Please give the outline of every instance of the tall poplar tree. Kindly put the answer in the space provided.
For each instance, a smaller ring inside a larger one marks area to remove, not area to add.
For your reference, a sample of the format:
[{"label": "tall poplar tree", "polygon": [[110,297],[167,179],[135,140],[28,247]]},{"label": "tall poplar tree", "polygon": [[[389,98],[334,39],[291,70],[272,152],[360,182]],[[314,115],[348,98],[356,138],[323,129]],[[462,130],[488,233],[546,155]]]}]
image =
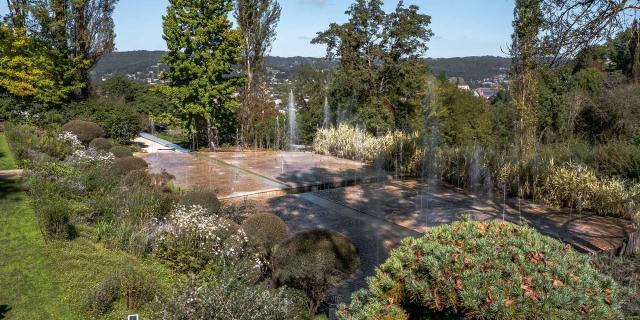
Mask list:
[{"label": "tall poplar tree", "polygon": [[253,135],[256,124],[265,114],[269,106],[264,96],[266,80],[265,67],[264,62],[267,55],[275,38],[277,24],[280,18],[281,8],[278,2],[274,0],[236,0],[234,15],[240,29],[242,41],[241,63],[245,81],[240,95],[241,101],[241,106],[238,113],[238,120],[240,127],[240,136],[241,142],[244,146],[247,140]]},{"label": "tall poplar tree", "polygon": [[514,15],[511,52],[512,58],[512,80],[511,91],[516,104],[517,121],[516,126],[516,143],[518,150],[518,157],[521,163],[527,160],[534,151],[536,139],[536,118],[534,109],[537,97],[537,71],[542,53],[540,49],[539,34],[543,22],[540,6],[540,0],[516,0]]},{"label": "tall poplar tree", "polygon": [[240,84],[240,78],[232,76],[232,65],[238,61],[241,48],[239,31],[232,29],[232,24],[227,18],[233,7],[233,0],[170,0],[166,16],[163,17],[163,37],[167,44],[168,52],[162,59],[168,66],[162,77],[169,82],[165,90],[178,107],[179,115],[193,135],[206,124],[208,147],[213,148],[217,146],[219,129],[232,123],[234,119],[234,113],[238,106],[238,102],[234,96]]}]

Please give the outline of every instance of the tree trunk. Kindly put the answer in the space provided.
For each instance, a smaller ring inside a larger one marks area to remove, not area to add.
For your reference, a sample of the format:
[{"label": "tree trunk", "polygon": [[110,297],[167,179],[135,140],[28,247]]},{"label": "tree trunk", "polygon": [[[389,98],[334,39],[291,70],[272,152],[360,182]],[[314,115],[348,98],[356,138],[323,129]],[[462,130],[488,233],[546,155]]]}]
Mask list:
[{"label": "tree trunk", "polygon": [[636,224],[633,229],[628,231],[626,238],[621,246],[619,247],[618,252],[616,252],[617,256],[627,256],[635,254],[636,252],[640,252],[640,230]]},{"label": "tree trunk", "polygon": [[216,146],[214,140],[214,135],[210,119],[207,119],[207,133],[208,147],[210,151],[214,151],[214,150]]}]

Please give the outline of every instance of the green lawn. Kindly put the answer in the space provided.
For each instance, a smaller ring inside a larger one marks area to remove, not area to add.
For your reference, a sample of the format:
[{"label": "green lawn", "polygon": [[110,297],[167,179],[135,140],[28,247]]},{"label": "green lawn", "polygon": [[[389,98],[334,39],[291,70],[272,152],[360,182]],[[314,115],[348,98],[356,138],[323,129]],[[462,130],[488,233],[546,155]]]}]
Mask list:
[{"label": "green lawn", "polygon": [[[87,291],[100,283],[117,271],[128,265],[133,265],[157,277],[162,290],[166,290],[174,280],[174,274],[155,260],[137,258],[123,252],[106,250],[102,245],[95,242],[95,231],[92,227],[77,225],[79,237],[69,241],[58,241],[46,244],[43,240],[36,218],[25,193],[20,187],[18,180],[0,180],[0,319],[85,319],[82,308],[83,300]],[[151,316],[150,307],[144,307],[140,310],[127,311],[125,301],[121,298],[115,303],[111,312],[103,316],[102,319],[125,319],[127,314],[137,313],[147,319]]]},{"label": "green lawn", "polygon": [[0,170],[6,170],[15,168],[15,163],[13,158],[10,152],[9,151],[8,145],[4,133],[0,133]]}]

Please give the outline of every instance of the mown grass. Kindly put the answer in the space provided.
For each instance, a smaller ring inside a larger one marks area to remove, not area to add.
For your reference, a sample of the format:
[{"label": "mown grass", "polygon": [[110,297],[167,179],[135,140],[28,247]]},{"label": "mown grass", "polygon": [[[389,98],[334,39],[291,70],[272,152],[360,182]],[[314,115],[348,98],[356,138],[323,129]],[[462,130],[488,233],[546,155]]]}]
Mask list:
[{"label": "mown grass", "polygon": [[[77,225],[78,236],[74,240],[45,243],[39,228],[37,220],[28,198],[17,179],[0,179],[0,319],[87,319],[82,306],[87,292],[118,271],[130,265],[156,278],[161,292],[166,292],[174,280],[174,273],[153,258],[143,259],[134,257],[124,252],[107,250],[100,244],[95,242],[95,229],[89,226]],[[109,312],[98,319],[125,319],[128,314],[136,313],[147,319],[152,317],[152,305],[146,305],[137,310],[127,310],[125,298],[120,297]]]},{"label": "mown grass", "polygon": [[[0,180],[0,256],[2,260],[0,270],[0,318],[11,319],[86,319],[82,307],[86,293],[112,275],[128,266],[133,266],[157,278],[161,292],[166,292],[175,279],[173,273],[157,261],[150,259],[140,259],[123,252],[106,250],[102,245],[95,242],[95,230],[88,226],[78,226],[78,236],[73,240],[44,243],[33,211],[29,205],[28,199],[15,180]],[[127,310],[125,299],[121,298],[114,305],[112,310],[100,319],[125,319],[128,314],[137,313],[146,318],[152,317],[151,305],[144,306],[139,310]]]},{"label": "mown grass", "polygon": [[10,151],[9,150],[8,144],[4,133],[0,133],[0,170],[5,170],[14,169],[15,167],[15,161]]}]

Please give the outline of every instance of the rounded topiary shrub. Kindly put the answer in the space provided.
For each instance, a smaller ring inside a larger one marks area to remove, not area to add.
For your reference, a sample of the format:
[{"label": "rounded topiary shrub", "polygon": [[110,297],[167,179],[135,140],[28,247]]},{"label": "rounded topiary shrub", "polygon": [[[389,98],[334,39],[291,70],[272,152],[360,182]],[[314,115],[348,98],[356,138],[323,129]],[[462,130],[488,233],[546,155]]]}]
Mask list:
[{"label": "rounded topiary shrub", "polygon": [[103,138],[98,138],[94,139],[90,142],[89,147],[91,147],[99,151],[107,152],[108,151],[113,147],[112,143],[107,139]]},{"label": "rounded topiary shrub", "polygon": [[211,190],[204,189],[202,190],[192,190],[186,193],[182,196],[180,200],[180,204],[187,206],[192,206],[196,205],[200,206],[210,213],[215,213],[220,210],[221,204],[219,200],[215,191]]},{"label": "rounded topiary shrub", "polygon": [[144,169],[148,167],[146,161],[140,158],[132,157],[128,157],[124,158],[119,158],[115,160],[113,164],[113,168],[117,174],[125,174],[131,171]]},{"label": "rounded topiary shrub", "polygon": [[268,256],[270,255],[273,247],[285,239],[288,234],[288,227],[286,223],[276,215],[268,213],[259,213],[249,217],[242,223],[242,228],[247,236],[248,240],[251,245],[259,250],[264,254]]},{"label": "rounded topiary shrub", "polygon": [[467,221],[436,227],[418,239],[406,238],[400,247],[392,251],[388,260],[377,268],[376,276],[368,279],[369,290],[354,293],[351,305],[340,311],[342,319],[421,319],[426,316],[434,318],[514,319],[621,319],[620,307],[625,291],[609,277],[602,275],[592,268],[586,256],[576,253],[568,246],[558,241],[540,234],[531,228],[496,222],[487,224]]},{"label": "rounded topiary shrub", "polygon": [[318,307],[328,292],[355,272],[361,263],[358,251],[349,238],[335,231],[321,229],[296,233],[274,248],[272,260],[273,268],[273,279],[276,286],[284,285],[304,291],[311,301],[309,312],[314,315]]},{"label": "rounded topiary shrub", "polygon": [[80,141],[86,144],[90,142],[94,139],[104,136],[104,132],[102,128],[98,125],[92,122],[80,120],[73,120],[68,122],[62,126],[62,132],[69,132],[77,136]]},{"label": "rounded topiary shrub", "polygon": [[132,157],[133,155],[132,151],[128,147],[122,146],[113,146],[109,151],[117,158],[121,158]]}]

